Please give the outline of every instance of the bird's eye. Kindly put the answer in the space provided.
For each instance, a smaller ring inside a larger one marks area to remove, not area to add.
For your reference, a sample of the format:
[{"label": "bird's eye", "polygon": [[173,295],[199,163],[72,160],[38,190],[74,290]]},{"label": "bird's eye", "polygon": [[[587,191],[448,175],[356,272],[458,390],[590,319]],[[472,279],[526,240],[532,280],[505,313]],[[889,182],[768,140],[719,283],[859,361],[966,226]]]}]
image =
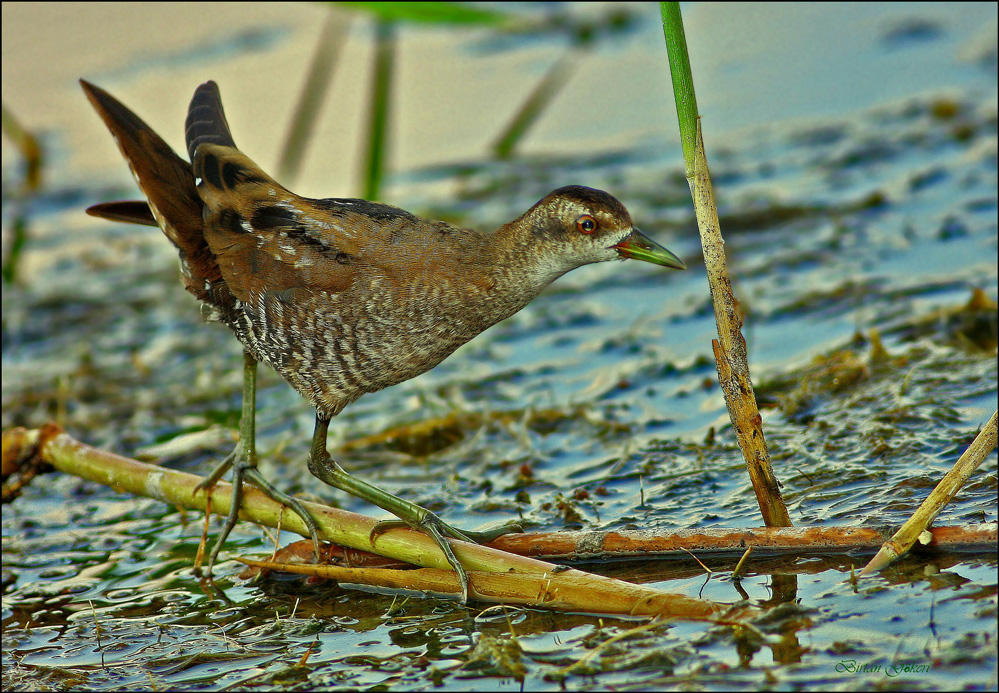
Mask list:
[{"label": "bird's eye", "polygon": [[587,235],[593,233],[597,227],[597,223],[593,217],[589,215],[583,215],[577,219],[577,228],[579,232]]}]

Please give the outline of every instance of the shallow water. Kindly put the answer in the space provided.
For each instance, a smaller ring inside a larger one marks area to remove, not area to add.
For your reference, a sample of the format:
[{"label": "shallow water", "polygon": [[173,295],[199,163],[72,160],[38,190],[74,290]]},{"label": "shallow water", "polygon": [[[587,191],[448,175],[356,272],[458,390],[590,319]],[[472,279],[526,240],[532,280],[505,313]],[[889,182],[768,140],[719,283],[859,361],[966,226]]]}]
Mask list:
[{"label": "shallow water", "polygon": [[[960,311],[977,287],[994,301],[997,293],[996,11],[991,5],[813,7],[787,9],[698,5],[683,9],[735,290],[746,312],[745,332],[776,472],[795,525],[898,524],[909,516],[997,407],[996,310]],[[711,356],[713,320],[675,134],[657,13],[644,7],[634,28],[585,55],[566,89],[509,163],[483,158],[484,145],[504,121],[478,98],[494,90],[509,114],[566,46],[537,37],[498,48],[483,34],[414,28],[403,30],[395,172],[382,199],[420,213],[487,229],[505,222],[555,187],[575,182],[609,190],[625,202],[639,226],[687,261],[687,273],[624,262],[582,268],[562,278],[524,311],[480,336],[429,374],[355,402],[331,426],[330,449],[348,468],[469,528],[521,518],[533,529],[739,527],[760,525],[758,509],[731,435]],[[40,476],[4,513],[4,688],[275,687],[501,689],[655,688],[668,686],[950,689],[996,687],[996,556],[912,558],[854,589],[846,578],[866,556],[769,568],[762,561],[737,585],[726,572],[653,582],[666,590],[723,601],[787,602],[767,615],[767,643],[696,623],[661,624],[607,645],[636,622],[527,610],[500,617],[448,602],[289,584],[228,585],[224,597],[201,590],[191,568],[201,519],[61,475]],[[59,77],[47,63],[34,80],[56,114],[30,102],[9,34],[14,19],[28,36],[42,20],[4,7],[4,100],[29,125],[40,122],[52,153],[47,186],[27,207],[30,237],[18,283],[3,290],[3,427],[56,420],[84,442],[128,455],[214,423],[234,426],[239,415],[240,348],[223,327],[202,324],[195,301],[178,286],[174,251],[156,229],[97,223],[80,214],[91,202],[133,194],[125,167],[71,79],[83,74],[109,89],[176,143],[189,91],[207,76],[220,80],[237,141],[267,169],[278,146],[253,109],[287,113],[283,99],[243,99],[279,80],[273,64],[300,66],[317,7],[239,18],[217,42],[171,16],[157,18],[176,45],[147,48],[121,38],[106,51],[132,57],[117,64],[81,50]],[[314,416],[304,401],[272,372],[261,370],[257,443],[268,479],[369,514],[367,504],[318,487],[303,465]],[[995,451],[935,524],[996,521]],[[334,103],[354,113],[363,99],[348,87],[366,67],[368,32],[358,24],[345,50]],[[318,153],[305,168],[306,194],[350,194],[351,164],[323,167]],[[423,438],[366,444],[364,437],[457,414],[461,422]],[[222,555],[265,553],[271,544],[258,528],[240,524]],[[225,441],[162,463],[203,473],[228,449]],[[446,125],[453,71],[464,74],[469,95],[459,125]],[[4,141],[4,224],[13,214],[14,159]],[[334,152],[359,131],[344,123],[312,146]],[[775,573],[798,572],[796,592],[773,595]],[[870,360],[872,331],[878,332],[891,359]],[[264,42],[229,41],[256,27]]]}]

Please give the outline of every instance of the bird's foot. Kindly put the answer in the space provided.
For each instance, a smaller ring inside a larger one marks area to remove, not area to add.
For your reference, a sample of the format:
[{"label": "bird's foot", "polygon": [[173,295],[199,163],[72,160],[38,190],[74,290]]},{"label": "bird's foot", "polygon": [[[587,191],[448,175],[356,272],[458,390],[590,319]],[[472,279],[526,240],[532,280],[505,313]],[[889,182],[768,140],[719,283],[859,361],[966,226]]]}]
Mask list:
[{"label": "bird's foot", "polygon": [[210,491],[231,466],[233,470],[232,489],[229,510],[222,527],[209,555],[206,573],[210,576],[219,553],[226,540],[237,523],[242,502],[244,481],[249,481],[273,500],[292,510],[306,525],[313,541],[316,561],[318,562],[321,555],[318,534],[318,524],[298,500],[279,490],[264,478],[257,468],[255,455],[244,442],[242,436],[233,451],[201,482],[196,486],[195,491]]},{"label": "bird's foot", "polygon": [[469,582],[467,573],[453,552],[448,538],[475,543],[485,543],[500,535],[524,530],[518,525],[509,525],[483,532],[467,532],[461,531],[444,522],[434,513],[409,501],[398,497],[347,473],[329,455],[321,444],[325,441],[317,435],[308,463],[309,468],[313,475],[328,484],[374,504],[394,514],[401,519],[378,522],[371,531],[370,540],[373,545],[380,534],[394,527],[404,526],[415,529],[431,536],[439,546],[450,566],[454,569],[461,585],[462,602],[467,604],[469,592]]},{"label": "bird's foot", "polygon": [[461,585],[462,603],[467,603],[469,592],[469,581],[467,573],[455,555],[447,539],[447,537],[476,544],[485,544],[504,534],[524,532],[523,528],[518,523],[510,523],[487,531],[465,531],[459,530],[445,522],[435,513],[419,506],[413,506],[423,513],[420,518],[412,522],[404,520],[384,520],[377,522],[370,532],[369,538],[373,546],[378,536],[393,528],[411,528],[429,535],[433,538],[441,549],[457,576]]}]

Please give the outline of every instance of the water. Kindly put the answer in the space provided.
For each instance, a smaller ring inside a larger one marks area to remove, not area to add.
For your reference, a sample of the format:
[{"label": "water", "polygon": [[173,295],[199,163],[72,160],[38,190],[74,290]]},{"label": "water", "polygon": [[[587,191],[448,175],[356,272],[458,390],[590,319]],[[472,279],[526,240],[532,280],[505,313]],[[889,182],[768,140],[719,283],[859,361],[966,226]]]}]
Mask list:
[{"label": "water", "polygon": [[[961,311],[975,288],[997,295],[996,12],[993,4],[896,6],[690,6],[684,15],[735,292],[747,314],[745,332],[775,468],[795,525],[898,524],[908,517],[996,408],[995,309]],[[752,527],[761,523],[715,380],[710,344],[715,328],[680,160],[657,11],[643,7],[633,28],[587,52],[567,86],[509,163],[489,161],[485,146],[566,45],[553,38],[494,43],[487,33],[414,27],[401,31],[393,172],[382,199],[423,214],[487,229],[509,220],[553,188],[574,182],[607,189],[625,202],[640,227],[686,260],[690,270],[676,273],[635,262],[586,267],[563,277],[526,310],[486,332],[427,375],[359,400],[332,422],[329,449],[349,469],[471,528],[520,518],[534,529]],[[501,689],[627,689],[675,686],[836,688],[889,685],[920,689],[996,686],[995,556],[912,558],[854,589],[846,578],[865,556],[756,563],[737,586],[728,572],[648,577],[665,590],[719,600],[787,601],[762,626],[770,641],[696,623],[661,624],[610,643],[636,622],[526,610],[499,617],[448,602],[289,584],[255,586],[233,581],[235,563],[221,565],[225,595],[203,590],[190,570],[201,529],[200,518],[64,476],[46,475],[3,511],[5,688],[274,687]],[[172,7],[73,8],[84,34],[70,33],[71,17],[4,5],[4,102],[28,125],[42,129],[50,154],[46,188],[28,207],[30,238],[17,284],[3,291],[3,426],[35,426],[54,418],[79,439],[126,455],[215,422],[234,427],[239,412],[240,348],[224,327],[202,324],[195,301],[178,285],[174,252],[156,229],[99,223],[80,214],[88,203],[133,193],[126,169],[73,81],[82,75],[109,89],[176,144],[189,94],[203,78],[219,80],[237,142],[267,169],[281,144],[273,124],[285,122],[322,8],[205,9],[216,30]],[[342,54],[330,106],[296,190],[306,194],[354,195],[370,35],[358,22]],[[371,506],[319,487],[304,468],[314,413],[282,380],[264,368],[258,398],[258,447],[268,479],[369,514]],[[996,520],[995,451],[936,522],[937,526]],[[258,528],[240,524],[222,556],[266,553],[271,544]],[[228,450],[220,443],[163,463],[203,473]],[[16,158],[4,140],[4,224],[10,224]],[[384,438],[386,430],[436,421],[433,436]],[[892,359],[880,365],[869,361],[871,331],[877,331]],[[114,31],[108,11],[124,26],[155,22],[164,32]],[[56,45],[73,51],[65,62],[34,59]],[[780,574],[797,573],[796,590],[782,592]]]}]

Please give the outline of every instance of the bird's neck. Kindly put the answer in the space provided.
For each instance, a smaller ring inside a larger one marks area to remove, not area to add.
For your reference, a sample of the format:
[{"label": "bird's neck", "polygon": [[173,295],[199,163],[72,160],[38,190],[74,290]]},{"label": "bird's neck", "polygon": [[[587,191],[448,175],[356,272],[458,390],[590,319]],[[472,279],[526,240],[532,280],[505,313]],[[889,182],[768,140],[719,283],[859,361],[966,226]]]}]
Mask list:
[{"label": "bird's neck", "polygon": [[515,291],[525,295],[525,304],[536,296],[553,281],[572,268],[544,236],[531,230],[530,217],[526,216],[497,230],[493,244],[494,260],[492,264],[496,271],[507,276]]}]

